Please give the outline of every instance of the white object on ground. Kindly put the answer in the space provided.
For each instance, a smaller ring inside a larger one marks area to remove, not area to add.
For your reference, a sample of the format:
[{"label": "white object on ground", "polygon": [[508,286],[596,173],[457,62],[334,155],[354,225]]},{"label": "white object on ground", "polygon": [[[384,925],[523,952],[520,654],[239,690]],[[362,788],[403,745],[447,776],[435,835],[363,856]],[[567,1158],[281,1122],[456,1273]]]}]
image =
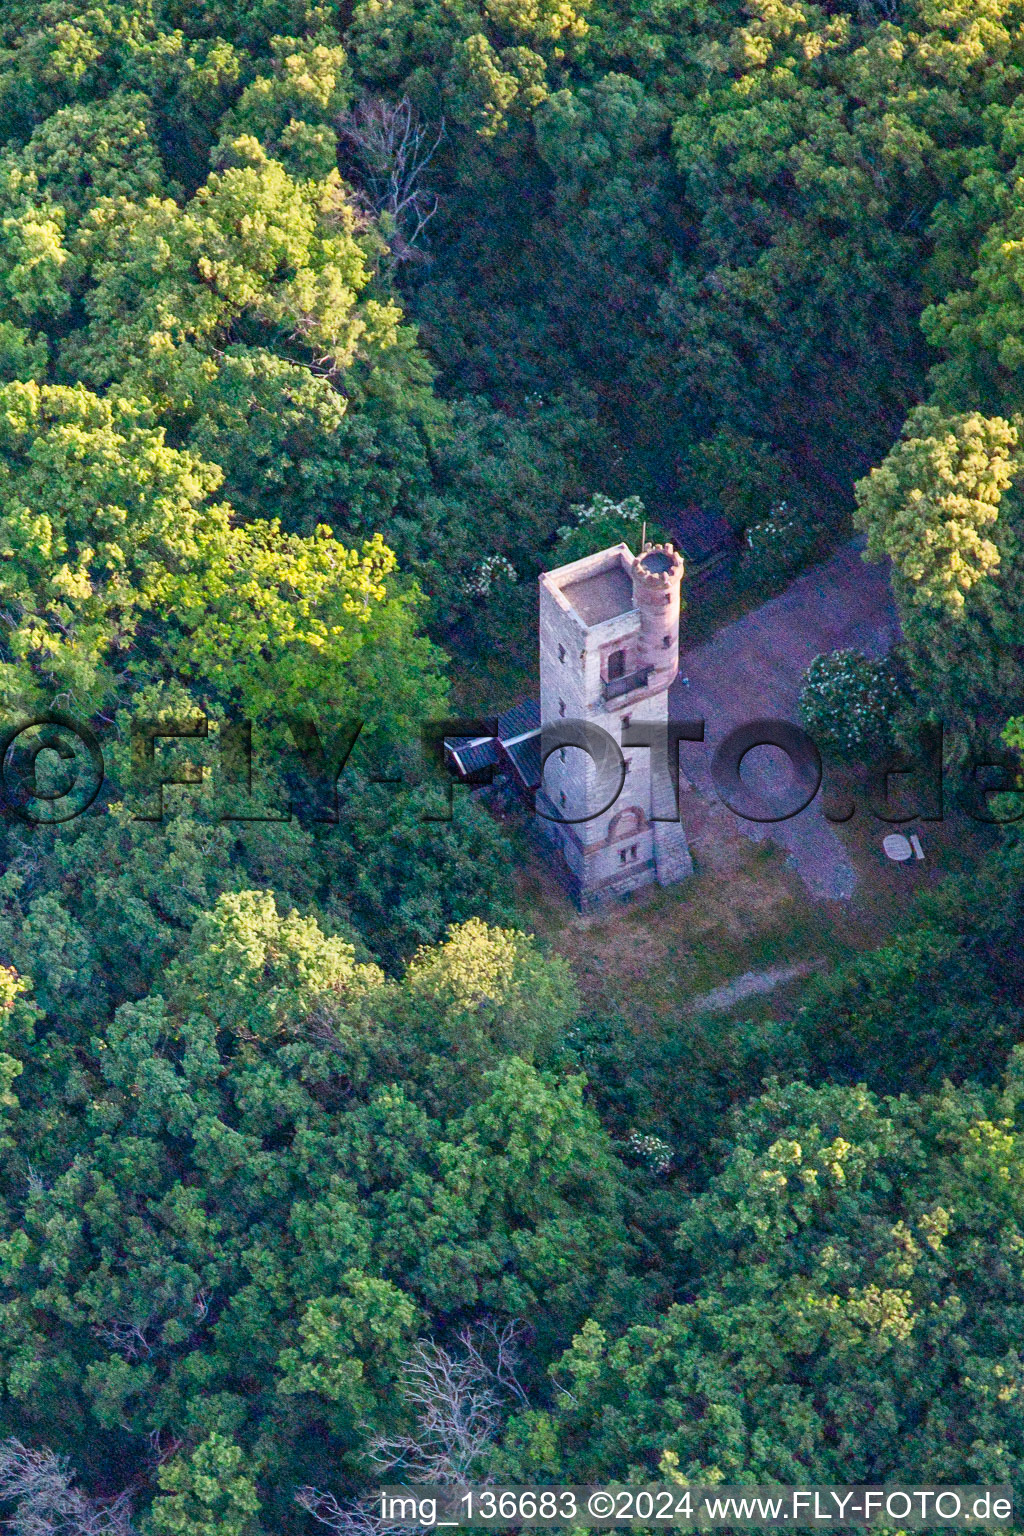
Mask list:
[{"label": "white object on ground", "polygon": [[883,839],[883,849],[887,857],[892,861],[901,862],[908,860],[914,855],[910,840],[902,834],[898,833],[887,834]]},{"label": "white object on ground", "polygon": [[915,833],[910,835],[910,842],[913,848],[916,858],[920,860],[924,859],[925,855],[918,835]]}]

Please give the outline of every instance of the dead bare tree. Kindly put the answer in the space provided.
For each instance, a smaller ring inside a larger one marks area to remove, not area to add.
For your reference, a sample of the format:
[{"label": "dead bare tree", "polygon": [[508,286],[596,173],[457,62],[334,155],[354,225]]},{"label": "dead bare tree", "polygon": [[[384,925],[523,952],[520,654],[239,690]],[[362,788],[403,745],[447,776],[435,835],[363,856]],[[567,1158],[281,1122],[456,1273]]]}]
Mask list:
[{"label": "dead bare tree", "polygon": [[[503,1409],[512,1399],[525,1408],[529,1401],[518,1379],[519,1345],[525,1331],[519,1322],[498,1326],[489,1320],[458,1332],[459,1350],[450,1350],[429,1339],[418,1340],[400,1370],[399,1393],[414,1414],[415,1428],[409,1435],[372,1437],[367,1456],[375,1474],[399,1473],[403,1481],[459,1486],[467,1482],[483,1454],[497,1437]],[[333,1495],[307,1486],[297,1491],[296,1501],[319,1521],[342,1536],[390,1536],[392,1528],[374,1513],[372,1502],[365,1500],[342,1505]]]},{"label": "dead bare tree", "polygon": [[2,1524],[16,1536],[136,1536],[129,1496],[126,1492],[111,1500],[91,1499],[75,1487],[75,1475],[66,1460],[48,1449],[33,1450],[13,1438],[0,1442],[0,1502],[15,1502],[14,1514]]},{"label": "dead bare tree", "polygon": [[146,1332],[154,1326],[151,1318],[140,1324],[127,1320],[114,1320],[105,1324],[93,1324],[92,1333],[102,1342],[107,1344],[127,1360],[132,1361],[143,1358],[149,1358],[154,1351]]},{"label": "dead bare tree", "polygon": [[360,183],[359,191],[374,216],[385,221],[388,241],[394,261],[407,261],[421,256],[417,244],[438,208],[438,195],[423,185],[424,175],[445,136],[443,120],[435,138],[416,118],[408,97],[394,104],[377,97],[364,97],[353,109],[335,120],[340,140],[347,147]]},{"label": "dead bare tree", "polygon": [[163,1432],[159,1427],[149,1432],[147,1439],[153,1466],[157,1468],[164,1466],[176,1456],[184,1448],[185,1442],[171,1433],[165,1441]]},{"label": "dead bare tree", "polygon": [[151,1358],[160,1347],[159,1336],[162,1324],[170,1318],[183,1322],[195,1321],[196,1327],[189,1332],[193,1338],[209,1317],[212,1295],[204,1286],[191,1293],[175,1285],[159,1287],[148,1295],[149,1309],[145,1315],[109,1318],[92,1324],[92,1334],[129,1361]]},{"label": "dead bare tree", "polygon": [[331,1494],[306,1486],[296,1491],[295,1502],[316,1520],[341,1536],[408,1536],[408,1526],[391,1526],[375,1514],[373,1502],[369,1499],[351,1502],[344,1506]]},{"label": "dead bare tree", "polygon": [[502,1397],[494,1375],[482,1371],[474,1354],[454,1355],[431,1341],[420,1340],[403,1366],[401,1389],[405,1402],[416,1411],[416,1433],[394,1437],[375,1437],[370,1446],[370,1457],[377,1471],[399,1471],[416,1482],[457,1483],[465,1479],[485,1448],[493,1442],[498,1426]]}]

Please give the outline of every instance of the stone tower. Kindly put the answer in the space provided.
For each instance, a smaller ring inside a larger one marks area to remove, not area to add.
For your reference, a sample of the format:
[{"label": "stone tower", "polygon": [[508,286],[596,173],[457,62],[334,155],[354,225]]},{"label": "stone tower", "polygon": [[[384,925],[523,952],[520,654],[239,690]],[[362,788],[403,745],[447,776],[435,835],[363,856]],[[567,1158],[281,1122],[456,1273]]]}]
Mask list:
[{"label": "stone tower", "polygon": [[[682,559],[671,544],[646,548],[637,558],[623,543],[546,573],[540,577],[540,708],[542,729],[564,720],[581,720],[599,725],[620,745],[626,725],[668,720],[668,690],[677,673]],[[672,884],[692,873],[692,862],[679,819],[651,821],[652,815],[671,817],[674,808],[667,792],[653,805],[652,751],[623,746],[627,774],[618,797],[607,811],[594,815],[608,795],[600,791],[595,765],[583,750],[569,746],[554,752],[547,761],[536,807],[553,820],[540,819],[540,826],[565,855],[578,903],[586,911],[619,894],[653,883]]]}]

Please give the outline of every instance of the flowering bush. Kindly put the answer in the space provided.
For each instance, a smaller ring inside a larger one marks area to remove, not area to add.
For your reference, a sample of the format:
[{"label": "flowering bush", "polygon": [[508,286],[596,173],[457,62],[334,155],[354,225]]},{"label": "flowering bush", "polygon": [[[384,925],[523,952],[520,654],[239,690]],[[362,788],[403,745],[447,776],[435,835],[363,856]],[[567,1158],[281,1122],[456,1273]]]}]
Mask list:
[{"label": "flowering bush", "polygon": [[805,674],[800,696],[800,712],[804,725],[822,751],[844,758],[855,758],[877,748],[889,739],[893,718],[903,697],[887,662],[871,660],[858,651],[848,649],[817,656]]},{"label": "flowering bush", "polygon": [[465,581],[465,590],[470,597],[481,600],[491,597],[496,588],[505,587],[516,584],[518,578],[515,568],[505,556],[493,553],[480,563]]},{"label": "flowering bush", "polygon": [[641,499],[634,495],[616,503],[601,492],[594,494],[589,504],[572,504],[569,510],[573,517],[573,522],[558,529],[559,538],[567,537],[575,528],[607,518],[611,518],[634,524],[639,528],[644,517],[645,507]]},{"label": "flowering bush", "polygon": [[665,1174],[670,1170],[673,1159],[673,1151],[670,1145],[660,1138],[651,1134],[643,1134],[635,1129],[631,1131],[626,1145],[629,1153],[643,1163],[655,1174]]},{"label": "flowering bush", "polygon": [[[601,493],[595,493],[589,503],[570,505],[571,522],[557,529],[558,541],[555,552],[558,562],[562,565],[622,541],[638,553],[646,512],[645,505],[638,496],[630,496],[618,502]],[[651,542],[664,542],[665,536],[655,524],[648,522],[647,537]]]},{"label": "flowering bush", "polygon": [[814,538],[804,523],[794,515],[786,501],[773,503],[769,516],[752,524],[747,528],[745,538],[746,547],[740,567],[742,583],[749,587],[771,587],[786,579],[798,569],[810,551]]},{"label": "flowering bush", "polygon": [[747,546],[757,555],[780,553],[785,552],[798,532],[799,525],[790,512],[788,501],[774,503],[768,518],[753,523],[748,526],[746,537]]}]

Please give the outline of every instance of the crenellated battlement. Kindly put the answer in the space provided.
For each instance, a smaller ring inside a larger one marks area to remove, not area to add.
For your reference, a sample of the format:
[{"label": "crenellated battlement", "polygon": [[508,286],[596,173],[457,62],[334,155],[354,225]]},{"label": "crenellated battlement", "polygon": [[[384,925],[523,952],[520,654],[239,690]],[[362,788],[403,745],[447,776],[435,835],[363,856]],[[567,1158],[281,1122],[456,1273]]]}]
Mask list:
[{"label": "crenellated battlement", "polygon": [[644,547],[644,552],[633,561],[633,582],[665,589],[681,580],[684,573],[684,563],[682,557],[674,548],[673,543],[659,544],[648,543]]}]

